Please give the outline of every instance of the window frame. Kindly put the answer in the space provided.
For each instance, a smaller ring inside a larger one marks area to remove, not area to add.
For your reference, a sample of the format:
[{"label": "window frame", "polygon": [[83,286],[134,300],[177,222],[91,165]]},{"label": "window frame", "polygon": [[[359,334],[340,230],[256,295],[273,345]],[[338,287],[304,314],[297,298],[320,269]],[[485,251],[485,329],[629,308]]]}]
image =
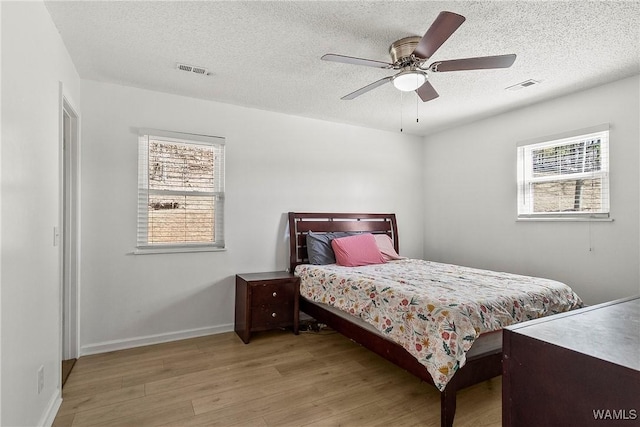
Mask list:
[{"label": "window frame", "polygon": [[[611,221],[610,188],[610,182],[609,178],[610,172],[609,158],[610,152],[610,132],[609,123],[596,126],[520,142],[517,145],[517,221]],[[601,180],[602,186],[601,203],[603,207],[600,212],[570,211],[563,212],[559,211],[553,212],[532,212],[533,208],[529,191],[526,188],[536,183],[571,181],[579,179],[592,179],[597,178]],[[533,167],[531,162],[532,152],[540,149],[565,146],[575,144],[591,138],[600,138],[600,148],[601,152],[600,169],[596,171],[560,174],[538,177],[533,177]]]},{"label": "window frame", "polygon": [[[138,157],[137,220],[136,229],[137,233],[135,254],[175,253],[180,252],[210,252],[226,250],[224,235],[225,166],[225,145],[226,141],[224,137],[185,133],[143,128],[138,130]],[[212,196],[214,200],[214,211],[213,234],[215,239],[212,243],[198,242],[153,243],[148,243],[149,207],[149,197],[154,193],[181,196],[189,195]],[[149,143],[153,140],[164,141],[183,145],[206,146],[212,146],[215,152],[213,175],[215,187],[214,191],[156,190],[150,190],[149,175]]]}]

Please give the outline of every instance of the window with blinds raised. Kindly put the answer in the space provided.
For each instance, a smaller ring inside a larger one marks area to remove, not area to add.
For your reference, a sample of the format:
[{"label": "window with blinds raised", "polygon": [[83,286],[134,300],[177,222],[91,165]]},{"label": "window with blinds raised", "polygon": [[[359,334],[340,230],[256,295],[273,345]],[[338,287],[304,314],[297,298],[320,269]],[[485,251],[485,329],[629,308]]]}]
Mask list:
[{"label": "window with blinds raised", "polygon": [[151,130],[141,130],[139,137],[139,168],[137,245],[138,249],[158,249],[175,250],[180,249],[205,250],[209,248],[224,248],[223,214],[224,198],[224,138]]},{"label": "window with blinds raised", "polygon": [[570,133],[538,142],[518,144],[518,219],[538,218],[543,219],[584,219],[609,218],[609,131],[608,125]]}]

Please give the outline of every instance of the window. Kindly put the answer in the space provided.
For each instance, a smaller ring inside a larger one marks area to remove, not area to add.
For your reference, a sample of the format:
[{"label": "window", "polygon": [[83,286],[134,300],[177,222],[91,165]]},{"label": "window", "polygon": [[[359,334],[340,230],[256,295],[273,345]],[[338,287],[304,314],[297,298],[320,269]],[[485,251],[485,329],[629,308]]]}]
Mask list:
[{"label": "window", "polygon": [[137,247],[139,252],[194,250],[209,250],[224,247],[223,217],[224,193],[224,138],[150,130],[141,130],[139,137],[139,165]]},{"label": "window", "polygon": [[608,125],[598,127],[518,145],[518,219],[580,219],[609,218],[609,149],[609,134]]}]

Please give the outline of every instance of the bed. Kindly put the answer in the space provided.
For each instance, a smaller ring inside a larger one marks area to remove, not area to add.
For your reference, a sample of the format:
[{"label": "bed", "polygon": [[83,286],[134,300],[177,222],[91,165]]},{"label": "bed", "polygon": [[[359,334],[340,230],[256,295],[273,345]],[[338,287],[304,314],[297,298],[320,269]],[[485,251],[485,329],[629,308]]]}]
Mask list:
[{"label": "bed", "polygon": [[[395,214],[311,213],[289,212],[290,245],[290,270],[301,277],[300,310],[438,388],[441,394],[441,426],[452,427],[455,413],[457,390],[501,375],[502,327],[516,322],[581,307],[582,301],[566,285],[548,280],[437,263],[421,260],[397,259],[387,263],[346,268],[335,264],[313,265],[308,262],[307,235],[339,233],[354,235],[361,233],[388,236],[395,252],[399,249]],[[504,293],[505,286],[521,289],[492,306],[488,301],[495,292],[473,287],[475,281],[489,290],[495,282],[499,293]],[[554,295],[538,295],[531,291],[538,286],[553,289]],[[445,286],[438,296],[434,287],[426,291],[421,288],[424,281],[432,282],[437,287]],[[450,288],[457,285],[463,279],[465,291],[461,293]],[[562,300],[557,302],[555,293],[562,294]],[[498,315],[494,315],[492,307],[496,308]],[[481,297],[469,296],[475,292]],[[411,323],[405,322],[411,315]],[[414,326],[421,323],[429,326]],[[504,300],[515,301],[508,304]]]}]

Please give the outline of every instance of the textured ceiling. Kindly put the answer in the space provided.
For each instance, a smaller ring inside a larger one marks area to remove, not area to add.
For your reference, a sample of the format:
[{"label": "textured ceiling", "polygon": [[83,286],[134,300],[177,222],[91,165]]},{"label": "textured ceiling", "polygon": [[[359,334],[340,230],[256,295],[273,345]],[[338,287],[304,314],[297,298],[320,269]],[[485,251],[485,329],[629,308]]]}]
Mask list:
[{"label": "textured ceiling", "polygon": [[[546,99],[640,73],[640,1],[577,1],[443,1],[278,1],[274,2],[200,1],[147,2],[115,1],[45,2],[82,78],[114,83],[284,113],[399,132],[402,123],[405,133],[424,135],[452,126]],[[516,53],[516,62],[510,69],[430,73],[430,81],[441,97],[426,103],[418,102],[413,92],[402,95],[390,83],[348,102],[339,98],[395,71],[321,61],[322,54],[333,53],[389,62],[388,47],[394,40],[413,35],[422,36],[442,9],[466,16],[466,21],[430,59],[437,60]],[[204,76],[175,70],[177,62],[209,68],[210,75]],[[506,91],[507,87],[529,79],[539,80],[542,84],[515,91]]]}]

